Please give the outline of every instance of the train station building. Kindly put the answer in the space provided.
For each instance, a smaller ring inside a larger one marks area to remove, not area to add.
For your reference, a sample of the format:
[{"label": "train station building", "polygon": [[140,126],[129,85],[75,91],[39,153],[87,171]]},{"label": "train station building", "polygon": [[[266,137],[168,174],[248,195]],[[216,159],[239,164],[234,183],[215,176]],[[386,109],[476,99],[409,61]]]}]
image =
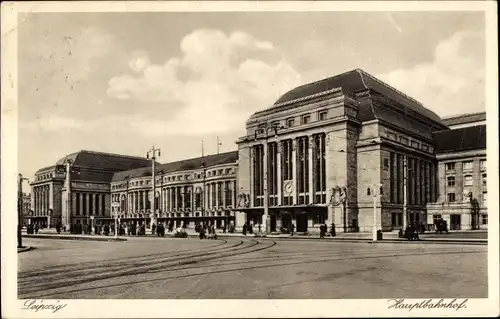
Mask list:
[{"label": "train station building", "polygon": [[443,119],[414,99],[361,70],[357,69],[295,88],[281,96],[273,105],[251,115],[246,124],[246,133],[236,141],[237,151],[155,165],[155,192],[153,196],[152,161],[144,158],[84,151],[68,155],[52,166],[39,170],[32,184],[32,220],[50,225],[59,220],[64,224],[89,222],[90,216],[104,221],[118,215],[121,222],[150,225],[157,222],[190,227],[199,222],[215,223],[217,229],[233,224],[239,232],[245,223],[263,226],[269,232],[288,231],[294,226],[297,233],[317,233],[321,224],[334,225],[337,232],[371,232],[374,226],[384,231],[400,230],[410,223],[424,223],[430,230],[436,218],[448,220],[451,229],[474,229],[487,227],[486,190],[486,135],[485,112]]},{"label": "train station building", "polygon": [[[449,129],[437,115],[412,98],[361,70],[357,69],[336,76],[295,88],[279,98],[273,106],[253,114],[246,123],[246,135],[237,140],[239,155],[239,191],[250,199],[245,207],[239,207],[248,222],[267,224],[271,232],[294,225],[297,232],[319,232],[320,224],[335,225],[337,232],[371,231],[375,221],[378,229],[387,231],[404,227],[407,222],[426,221],[426,204],[436,201],[438,195],[437,166],[433,132]],[[412,173],[405,177],[405,166]],[[407,196],[404,188],[407,183]]]}]

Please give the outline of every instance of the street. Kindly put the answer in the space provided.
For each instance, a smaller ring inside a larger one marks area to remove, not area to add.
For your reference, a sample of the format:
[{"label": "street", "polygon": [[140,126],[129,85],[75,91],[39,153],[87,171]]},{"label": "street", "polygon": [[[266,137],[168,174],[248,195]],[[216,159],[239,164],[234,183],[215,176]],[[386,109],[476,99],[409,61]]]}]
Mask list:
[{"label": "street", "polygon": [[122,242],[105,242],[25,238],[25,245],[34,246],[35,250],[19,254],[18,287],[18,298],[96,299],[103,298],[158,299],[189,298],[223,299],[246,298],[326,298],[330,299],[349,298],[376,299],[397,297],[406,298],[433,298],[442,297],[487,298],[487,246],[408,243],[352,243],[311,241],[293,241],[250,238],[231,238],[214,241],[209,240],[164,238],[135,238]]}]

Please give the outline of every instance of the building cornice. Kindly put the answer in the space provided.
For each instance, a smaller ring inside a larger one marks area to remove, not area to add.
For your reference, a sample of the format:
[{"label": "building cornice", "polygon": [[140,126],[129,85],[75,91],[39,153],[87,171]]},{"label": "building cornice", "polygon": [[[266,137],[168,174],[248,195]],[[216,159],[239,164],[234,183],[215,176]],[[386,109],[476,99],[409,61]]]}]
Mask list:
[{"label": "building cornice", "polygon": [[436,155],[437,160],[447,160],[463,158],[470,157],[486,156],[486,149],[476,149],[478,150],[458,151],[456,152],[438,153]]}]

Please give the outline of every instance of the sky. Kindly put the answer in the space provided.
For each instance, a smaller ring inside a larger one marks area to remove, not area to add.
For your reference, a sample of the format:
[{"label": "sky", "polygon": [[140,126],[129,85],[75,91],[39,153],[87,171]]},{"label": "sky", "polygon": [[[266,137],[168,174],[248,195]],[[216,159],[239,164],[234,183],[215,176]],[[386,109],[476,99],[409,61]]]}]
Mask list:
[{"label": "sky", "polygon": [[54,164],[59,158],[82,149],[138,156],[144,156],[153,145],[162,150],[161,163],[200,156],[202,139],[206,155],[216,153],[218,135],[221,141],[220,152],[236,150],[236,139],[245,134],[245,122],[252,113],[271,106],[282,94],[295,87],[357,68],[362,69],[421,102],[427,108],[442,116],[485,110],[485,22],[483,12],[214,12],[172,13],[165,12],[137,13],[31,13],[19,15],[18,39],[19,167],[23,175],[32,177],[37,169]]}]

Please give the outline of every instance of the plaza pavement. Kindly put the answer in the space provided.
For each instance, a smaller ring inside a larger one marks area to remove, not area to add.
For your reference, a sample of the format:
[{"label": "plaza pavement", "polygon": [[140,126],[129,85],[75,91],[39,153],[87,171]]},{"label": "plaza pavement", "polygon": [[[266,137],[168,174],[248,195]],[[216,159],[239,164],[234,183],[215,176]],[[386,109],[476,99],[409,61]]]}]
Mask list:
[{"label": "plaza pavement", "polygon": [[[428,232],[420,235],[421,242],[436,243],[465,244],[487,244],[487,230],[480,230],[478,231],[451,231],[448,233],[440,234],[432,232]],[[32,238],[41,237],[67,239],[99,240],[100,241],[125,240],[136,236],[121,236],[116,240],[114,236],[78,235],[72,235],[68,233],[57,234],[56,229],[43,229],[36,235],[23,235]],[[372,233],[340,233],[333,237],[328,234],[324,240],[347,241],[357,242],[360,241],[372,241]],[[271,234],[264,237],[276,240],[320,240],[318,235],[301,235],[295,234],[292,236],[289,234]],[[409,242],[403,238],[399,238],[397,232],[384,232],[382,242],[390,243],[399,242]],[[260,234],[250,234],[244,235],[240,233],[227,233],[217,232],[218,236],[222,238],[240,237],[251,238]],[[192,229],[187,229],[187,232],[190,237],[198,237],[198,234]],[[165,236],[170,237],[174,236],[174,232],[166,232]],[[156,235],[147,234],[148,237],[156,237]]]},{"label": "plaza pavement", "polygon": [[143,299],[200,298],[221,298],[225,299],[244,298],[407,298],[440,297],[481,298],[487,296],[487,246],[474,245],[376,244],[356,243],[336,241],[278,241],[268,238],[226,238],[216,241],[194,239],[130,237],[126,242],[103,242],[52,240],[25,238],[26,245],[38,247],[37,249],[18,255],[19,262],[18,285],[19,298],[92,298],[134,298]]}]

